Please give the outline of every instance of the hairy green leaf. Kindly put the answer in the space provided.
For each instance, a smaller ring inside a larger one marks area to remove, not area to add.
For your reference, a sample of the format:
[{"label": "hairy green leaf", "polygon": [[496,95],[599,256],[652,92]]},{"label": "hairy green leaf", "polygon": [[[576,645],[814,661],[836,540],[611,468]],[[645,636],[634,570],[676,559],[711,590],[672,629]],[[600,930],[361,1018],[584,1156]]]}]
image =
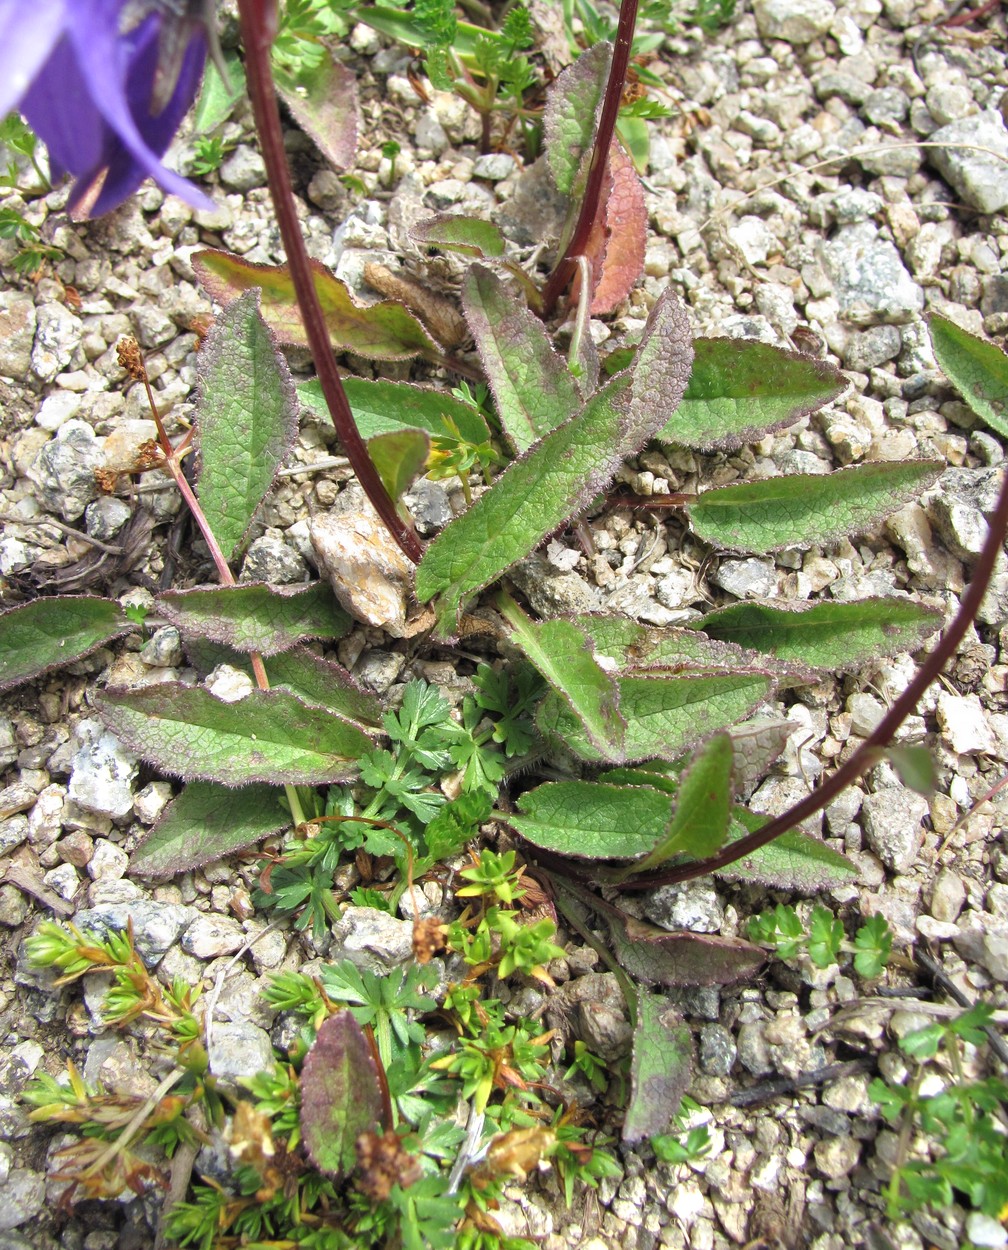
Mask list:
[{"label": "hairy green leaf", "polygon": [[[828,886],[845,884],[857,879],[859,871],[852,862],[817,838],[791,829],[763,847],[718,871],[718,875],[733,881],[755,882],[772,888],[797,890],[806,893]],[[741,808],[735,808],[729,840],[733,841],[749,832],[753,832],[767,822],[766,817],[753,814]]]},{"label": "hairy green leaf", "polygon": [[246,92],[245,72],[240,58],[236,52],[227,52],[224,57],[229,80],[226,85],[213,60],[207,62],[200,94],[193,115],[193,127],[195,135],[206,135],[227,120],[238,101],[245,98]]},{"label": "hairy green leaf", "polygon": [[934,483],[943,466],[935,462],[869,462],[825,475],[794,475],[775,477],[706,491],[687,508],[694,531],[705,541],[725,549],[760,552],[833,541],[846,534],[865,532]]},{"label": "hairy green leaf", "polygon": [[327,582],[318,582],[308,587],[275,588],[262,584],[243,583],[232,587],[197,588],[192,590],[163,592],[157,599],[159,611],[185,635],[195,634],[243,652],[257,651],[265,657],[288,649],[304,638],[339,639],[349,631],[351,620],[338,604]]},{"label": "hairy green leaf", "polygon": [[905,599],[877,598],[850,602],[823,601],[812,606],[796,605],[785,608],[750,602],[733,604],[705,615],[699,626],[711,637],[762,651],[784,661],[795,661],[813,668],[825,668],[835,672],[856,667],[880,656],[916,650],[928,636],[942,628],[943,613]]},{"label": "hairy green leaf", "polygon": [[356,772],[356,761],[375,746],[373,740],[356,726],[319,707],[307,705],[285,690],[254,691],[236,703],[223,703],[201,688],[168,683],[134,690],[108,689],[97,698],[98,710],[104,721],[133,753],[171,775],[217,781],[236,787],[253,782],[316,784],[349,780]]},{"label": "hairy green leaf", "polygon": [[945,317],[933,313],[929,320],[929,328],[938,364],[960,392],[971,409],[999,434],[1008,438],[1008,355],[994,344],[969,333]]},{"label": "hairy green leaf", "polygon": [[513,602],[504,601],[500,606],[511,628],[509,639],[519,648],[567,703],[580,720],[591,742],[604,756],[616,759],[622,758],[625,723],[619,713],[616,684],[611,674],[603,670],[595,658],[589,638],[570,621],[561,619],[533,623]]},{"label": "hairy green leaf", "polygon": [[298,125],[310,137],[324,157],[337,169],[348,169],[353,163],[356,152],[360,120],[355,75],[325,48],[321,61],[309,74],[293,75],[275,66],[273,76],[278,91]]},{"label": "hairy green leaf", "polygon": [[574,623],[591,638],[597,656],[613,661],[621,672],[657,670],[672,671],[705,667],[730,668],[734,673],[755,667],[762,672],[777,667],[769,664],[765,656],[754,650],[745,650],[728,642],[713,640],[695,630],[683,629],[660,629],[646,626],[630,619],[600,614],[587,613],[574,616]]},{"label": "hairy green leaf", "polygon": [[842,374],[828,363],[759,342],[724,338],[696,338],[694,342],[694,366],[686,392],[676,412],[656,435],[656,440],[700,449],[728,449],[759,440],[763,435],[793,423],[839,396],[848,385]]},{"label": "hairy green leaf", "polygon": [[498,227],[491,222],[484,219],[444,213],[428,218],[414,225],[409,232],[410,240],[423,247],[434,248],[482,259],[503,257],[505,250],[505,239]]},{"label": "hairy green leaf", "polygon": [[383,1104],[377,1062],[362,1029],[349,1010],[340,1010],[327,1017],[319,1027],[314,1043],[305,1058],[300,1077],[300,1121],[306,1152],[316,1168],[331,1179],[341,1180],[354,1169],[357,1157],[356,1139],[363,1133],[376,1130],[381,1120]]},{"label": "hairy green leaf", "polygon": [[430,437],[425,431],[417,429],[405,429],[377,435],[368,440],[368,452],[390,497],[397,502],[424,470],[430,451]]},{"label": "hairy green leaf", "polygon": [[[772,678],[760,673],[728,674],[700,672],[679,676],[635,675],[618,678],[620,712],[626,721],[625,762],[632,762],[655,758],[674,759],[703,737],[736,723],[748,715],[771,693]],[[538,727],[549,739],[558,740],[589,760],[597,761],[600,757],[577,720],[555,693],[550,692],[540,705],[536,718]]]},{"label": "hairy green leaf", "polygon": [[612,44],[601,41],[590,48],[560,74],[553,84],[548,97],[544,117],[544,136],[547,159],[556,187],[563,194],[573,196],[596,130],[612,54]]},{"label": "hairy green leaf", "polygon": [[[380,728],[383,714],[382,706],[376,696],[359,685],[345,668],[337,663],[323,658],[303,646],[296,646],[286,651],[269,657],[266,668],[271,687],[283,686],[304,701],[330,710],[343,719],[353,721],[367,729]],[[205,675],[219,664],[227,664],[254,676],[249,656],[200,638],[186,641],[186,653],[190,663]]]},{"label": "hairy green leaf", "polygon": [[700,859],[715,854],[722,846],[727,836],[732,798],[733,745],[729,735],[722,733],[713,737],[698,751],[681,777],[674,811],[662,838],[642,862],[634,865],[633,872],[644,872],[657,867],[673,856],[683,854]]},{"label": "hairy green leaf", "polygon": [[475,338],[486,376],[493,392],[503,430],[516,453],[523,453],[545,434],[570,418],[582,407],[581,397],[565,361],[555,352],[541,320],[489,268],[473,264],[463,282],[463,306],[467,322]]},{"label": "hairy green leaf", "polygon": [[196,868],[251,846],[291,825],[291,816],[279,803],[281,792],[273,786],[259,784],[233,789],[211,783],[195,781],[186,786],[139,843],[130,860],[130,872],[143,877],[165,878]]},{"label": "hairy green leaf", "polygon": [[[440,356],[440,348],[420,323],[403,305],[393,301],[383,301],[364,307],[354,301],[347,287],[318,261],[311,261],[316,288],[334,351],[352,352],[370,359],[390,361],[406,360],[416,356]],[[306,346],[307,341],[291,277],[286,267],[256,264],[219,250],[208,249],[192,255],[192,265],[204,289],[217,302],[227,304],[242,292],[255,288],[262,290],[261,312],[282,345]]]},{"label": "hairy green leaf", "polygon": [[102,645],[134,628],[117,602],[95,597],[59,597],[36,600],[0,614],[0,690],[5,690],[87,655]]},{"label": "hairy green leaf", "polygon": [[607,916],[614,955],[622,967],[638,984],[671,987],[698,986],[735,986],[753,980],[767,960],[761,949],[742,939],[717,935],[686,932],[669,932],[630,916],[624,916],[621,923]]},{"label": "hairy green leaf", "polygon": [[583,781],[545,783],[522,795],[517,801],[518,813],[498,813],[497,817],[535,846],[560,854],[589,859],[634,859],[649,852],[662,836],[672,810],[672,800],[669,795],[644,786],[630,787]]},{"label": "hairy green leaf", "polygon": [[259,312],[259,293],[251,290],[231,302],[216,321],[198,355],[199,395],[196,416],[199,449],[198,494],[203,512],[226,560],[232,560],[245,540],[254,517],[297,434],[296,397],[290,372]]},{"label": "hairy green leaf", "polygon": [[631,1093],[624,1120],[622,1138],[629,1143],[667,1132],[690,1082],[692,1067],[692,1045],[690,1031],[667,1000],[641,989],[638,995],[636,1023],[631,1064]]},{"label": "hairy green leaf", "polygon": [[535,548],[544,537],[583,508],[610,481],[625,457],[640,447],[685,388],[690,360],[689,333],[684,311],[672,293],[667,291],[653,307],[632,368],[616,377],[588,403],[579,415],[544,436],[524,457],[510,466],[463,516],[453,522],[429,545],[417,570],[416,595],[421,603],[439,596],[438,627],[443,634],[453,632],[461,603]]},{"label": "hairy green leaf", "polygon": [[[364,439],[404,429],[421,429],[438,438],[460,438],[469,444],[480,445],[490,439],[486,422],[478,410],[448,394],[416,385],[380,379],[374,381],[345,376],[343,384],[359,431]],[[319,383],[314,380],[298,385],[298,396],[312,409],[328,420],[328,411]]]}]

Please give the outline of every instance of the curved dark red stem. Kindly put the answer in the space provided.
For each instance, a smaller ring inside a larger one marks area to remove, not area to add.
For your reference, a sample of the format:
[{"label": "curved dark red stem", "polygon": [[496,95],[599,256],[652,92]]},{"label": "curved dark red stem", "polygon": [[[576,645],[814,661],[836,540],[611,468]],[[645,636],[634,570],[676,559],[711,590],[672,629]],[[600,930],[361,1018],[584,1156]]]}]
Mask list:
[{"label": "curved dark red stem", "polygon": [[276,30],[276,0],[238,0],[242,38],[245,50],[248,86],[273,204],[310,349],[326,403],[341,442],[364,491],[397,544],[411,561],[417,564],[424,550],[418,537],[403,520],[383,484],[357,428],[339,376],[323,314],[315,288],[313,273],[298,221],[270,65],[270,50]]},{"label": "curved dark red stem", "polygon": [[692,879],[724,868],[772,841],[824,807],[877,760],[878,749],[887,747],[895,732],[911,713],[927,688],[943,669],[975,618],[987,589],[998,555],[1008,531],[1008,476],[1006,472],[986,539],[958,613],[923,666],[874,731],[844,765],[807,797],[753,833],[730,844],[716,855],[621,883],[622,890],[642,890]]},{"label": "curved dark red stem", "polygon": [[615,45],[593,152],[578,219],[569,244],[546,283],[543,294],[543,316],[550,316],[557,301],[572,279],[576,266],[576,258],[584,252],[598,209],[610,150],[622,98],[637,16],[638,0],[622,0]]}]

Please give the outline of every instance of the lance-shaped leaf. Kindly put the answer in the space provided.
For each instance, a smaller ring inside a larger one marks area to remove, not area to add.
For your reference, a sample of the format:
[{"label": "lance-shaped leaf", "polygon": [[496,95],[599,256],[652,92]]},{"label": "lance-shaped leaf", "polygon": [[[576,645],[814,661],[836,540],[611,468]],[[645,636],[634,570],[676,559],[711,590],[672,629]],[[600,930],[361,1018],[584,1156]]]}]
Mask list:
[{"label": "lance-shaped leaf", "polygon": [[699,859],[712,855],[720,849],[727,837],[732,798],[733,745],[729,735],[721,733],[710,739],[698,752],[682,775],[673,812],[662,838],[644,860],[632,867],[634,872],[643,872],[656,868],[673,856],[683,854]]},{"label": "lance-shaped leaf", "polygon": [[768,653],[781,660],[837,671],[856,667],[884,655],[916,650],[928,636],[942,628],[943,613],[905,599],[879,598],[848,602],[821,601],[813,606],[795,605],[786,608],[751,602],[737,603],[707,614],[699,625],[710,636]]},{"label": "lance-shaped leaf", "polygon": [[557,77],[550,89],[544,115],[544,138],[547,159],[557,190],[570,196],[575,190],[586,154],[590,149],[597,125],[612,54],[612,44],[601,41],[591,47]]},{"label": "lance-shaped leaf", "polygon": [[[762,673],[727,674],[700,672],[678,676],[637,675],[617,678],[620,694],[619,709],[627,724],[624,755],[626,763],[655,758],[674,759],[699,740],[744,719],[768,696],[773,686],[772,678]],[[535,722],[546,737],[561,742],[585,758],[596,762],[601,758],[578,721],[552,690],[539,706]]]},{"label": "lance-shaped leaf", "polygon": [[632,163],[619,143],[614,139],[609,152],[608,192],[599,204],[596,219],[585,250],[591,265],[594,279],[590,308],[592,316],[601,316],[613,312],[629,293],[643,272],[646,248],[648,217],[643,187]]},{"label": "lance-shaped leaf", "polygon": [[290,371],[276,347],[259,310],[259,292],[250,291],[230,303],[213,326],[198,357],[199,395],[196,416],[199,446],[198,493],[200,505],[226,560],[232,560],[246,538],[254,516],[295,440],[297,429],[296,395]]},{"label": "lance-shaped leaf", "polygon": [[[382,379],[372,381],[348,376],[342,380],[358,430],[365,439],[405,429],[421,429],[440,439],[454,439],[478,446],[488,441],[489,433],[485,420],[478,410],[448,394],[421,386]],[[314,380],[298,385],[298,395],[307,406],[327,420],[328,411],[319,383]]]},{"label": "lance-shaped leaf", "polygon": [[229,82],[225,83],[213,60],[207,62],[200,94],[192,115],[192,122],[196,135],[206,135],[227,120],[237,103],[246,96],[246,79],[243,65],[236,51],[223,54]]},{"label": "lance-shaped leaf", "polygon": [[312,140],[326,159],[338,170],[352,166],[356,152],[360,119],[355,75],[324,47],[321,62],[309,72],[295,76],[283,70],[274,68],[274,80],[280,94],[296,122]]},{"label": "lance-shaped leaf", "polygon": [[971,409],[993,429],[1004,437],[1008,437],[1008,355],[994,344],[969,333],[945,317],[933,313],[929,320],[929,329],[938,364],[958,389]]},{"label": "lance-shaped leaf", "polygon": [[726,549],[750,552],[763,552],[836,540],[847,534],[865,532],[934,483],[943,466],[935,462],[871,462],[824,475],[788,475],[705,491],[687,510],[694,530],[704,541]]},{"label": "lance-shaped leaf", "polygon": [[693,371],[681,404],[655,437],[662,442],[703,449],[728,449],[759,440],[765,433],[788,426],[836,398],[849,385],[841,373],[828,363],[762,343],[723,338],[695,338]]},{"label": "lance-shaped leaf", "polygon": [[339,639],[348,632],[352,620],[339,606],[329,586],[320,582],[305,588],[273,588],[263,584],[247,583],[229,587],[198,588],[185,591],[168,591],[158,596],[158,606],[163,615],[185,635],[195,634],[242,652],[257,651],[265,657],[288,649],[304,638]]},{"label": "lance-shaped leaf", "polygon": [[666,931],[630,916],[623,916],[621,923],[606,913],[613,953],[620,964],[636,983],[648,986],[681,987],[712,986],[730,987],[753,981],[766,962],[766,956],[760,948],[742,939],[711,934]]},{"label": "lance-shaped leaf", "polygon": [[[350,720],[367,729],[380,728],[383,714],[381,703],[374,694],[360,686],[345,668],[333,661],[324,659],[301,645],[270,657],[265,668],[271,687],[284,687],[304,701],[326,708],[345,720]],[[200,639],[186,641],[186,653],[190,663],[204,675],[220,664],[227,664],[255,677],[249,657],[224,646]]]},{"label": "lance-shaped leaf", "polygon": [[630,787],[583,781],[545,783],[522,795],[517,801],[518,813],[497,813],[497,817],[535,846],[561,855],[592,859],[634,859],[649,852],[661,838],[672,811],[671,795],[643,786]]},{"label": "lance-shaped leaf", "polygon": [[505,239],[498,227],[491,222],[484,219],[446,213],[427,218],[413,226],[409,231],[411,241],[422,247],[434,248],[482,259],[503,257],[505,250]]},{"label": "lance-shaped leaf", "polygon": [[316,1168],[331,1179],[340,1181],[354,1169],[356,1162],[356,1141],[361,1134],[375,1130],[382,1118],[383,1104],[377,1061],[361,1027],[348,1010],[340,1010],[326,1018],[319,1027],[314,1043],[305,1058],[300,1077],[300,1123],[307,1154]]},{"label": "lance-shaped leaf", "polygon": [[624,1120],[622,1139],[629,1143],[667,1132],[690,1082],[692,1066],[692,1047],[690,1030],[665,999],[642,990],[638,994],[636,1023],[631,1064],[631,1093]]},{"label": "lance-shaped leaf", "polygon": [[590,740],[605,757],[621,758],[626,725],[618,711],[618,695],[614,678],[598,664],[587,635],[571,621],[560,619],[534,623],[508,598],[498,604],[511,627],[509,638],[529,659],[579,718]]},{"label": "lance-shaped leaf", "polygon": [[387,492],[394,501],[398,501],[425,468],[430,451],[430,437],[424,430],[408,429],[377,435],[368,440],[368,452]]},{"label": "lance-shaped leaf", "polygon": [[416,594],[421,603],[439,596],[438,627],[443,633],[453,632],[461,603],[535,548],[543,538],[583,508],[609,483],[624,458],[643,444],[685,389],[690,360],[689,333],[684,311],[672,293],[667,291],[652,308],[633,366],[592,398],[578,416],[545,435],[523,458],[510,466],[462,517],[453,522],[430,544],[417,570]]},{"label": "lance-shaped leaf", "polygon": [[[718,875],[730,881],[755,882],[772,888],[791,889],[807,893],[829,886],[846,884],[858,878],[859,872],[855,864],[816,837],[791,829],[759,849],[718,871]],[[735,807],[728,841],[733,841],[749,832],[753,832],[766,823],[767,818]]]},{"label": "lance-shaped leaf", "polygon": [[548,432],[572,417],[583,404],[566,362],[555,352],[541,320],[530,312],[522,300],[485,266],[472,265],[463,282],[463,309],[478,349],[486,376],[493,392],[503,430],[515,451],[520,454]]},{"label": "lance-shaped leaf", "polygon": [[134,628],[117,602],[95,597],[61,597],[36,600],[0,614],[0,690],[4,690],[85,656],[104,644]]},{"label": "lance-shaped leaf", "polygon": [[[345,284],[320,263],[313,260],[311,264],[316,288],[333,348],[338,352],[352,352],[370,359],[391,361],[406,360],[419,355],[440,356],[440,348],[416,318],[402,304],[384,300],[366,307],[356,304]],[[279,341],[285,345],[307,346],[307,341],[291,277],[286,267],[256,264],[222,251],[208,249],[194,255],[191,262],[204,289],[218,303],[227,304],[243,292],[255,288],[261,289],[261,313]]]},{"label": "lance-shaped leaf", "polygon": [[212,783],[194,781],[185,787],[143,838],[131,857],[129,870],[136,875],[152,878],[165,878],[196,868],[256,844],[291,825],[290,813],[280,806],[280,791],[275,787],[261,784],[232,789]]},{"label": "lance-shaped leaf", "polygon": [[285,690],[254,691],[238,702],[224,703],[204,689],[169,683],[135,690],[108,689],[98,698],[98,710],[104,721],[133,753],[171,775],[217,781],[236,787],[253,782],[316,784],[348,780],[356,773],[356,761],[373,747],[374,741],[359,728],[321,708],[305,704]]}]

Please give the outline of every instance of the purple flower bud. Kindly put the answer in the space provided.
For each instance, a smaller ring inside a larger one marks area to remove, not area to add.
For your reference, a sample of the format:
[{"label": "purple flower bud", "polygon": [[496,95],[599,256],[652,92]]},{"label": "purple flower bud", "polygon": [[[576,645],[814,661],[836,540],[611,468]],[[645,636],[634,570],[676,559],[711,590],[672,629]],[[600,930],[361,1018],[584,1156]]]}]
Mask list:
[{"label": "purple flower bud", "polygon": [[118,206],[150,176],[165,190],[203,208],[213,204],[195,185],[163,166],[162,158],[198,91],[207,52],[207,19],[213,19],[209,0],[0,0],[0,117],[17,108],[48,148],[53,177],[69,174],[76,178],[69,207],[85,215],[100,215]]}]

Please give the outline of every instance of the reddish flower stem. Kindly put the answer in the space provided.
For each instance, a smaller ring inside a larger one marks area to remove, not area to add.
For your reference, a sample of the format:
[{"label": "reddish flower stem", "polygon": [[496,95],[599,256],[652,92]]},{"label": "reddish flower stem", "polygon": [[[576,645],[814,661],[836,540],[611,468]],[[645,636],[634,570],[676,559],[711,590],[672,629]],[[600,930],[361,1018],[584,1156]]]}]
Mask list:
[{"label": "reddish flower stem", "polygon": [[418,537],[399,514],[368,454],[366,444],[359,434],[337,368],[297,215],[271,72],[270,51],[276,28],[276,0],[238,0],[241,31],[245,50],[248,86],[273,204],[309,346],[326,403],[342,445],[360,484],[389,532],[410,561],[418,563],[424,549]]},{"label": "reddish flower stem", "polygon": [[623,92],[637,17],[638,0],[621,0],[616,40],[593,152],[578,219],[568,246],[546,283],[543,294],[544,315],[549,316],[574,275],[577,257],[583,254],[597,213]]},{"label": "reddish flower stem", "polygon": [[622,890],[641,890],[688,880],[722,869],[767,844],[823,808],[878,759],[879,750],[888,746],[895,732],[912,712],[920,698],[951,657],[975,618],[986,591],[1008,529],[1008,475],[1006,471],[986,539],[958,613],[923,666],[874,731],[843,766],[815,790],[787,811],[747,836],[732,843],[714,856],[621,883]]}]

